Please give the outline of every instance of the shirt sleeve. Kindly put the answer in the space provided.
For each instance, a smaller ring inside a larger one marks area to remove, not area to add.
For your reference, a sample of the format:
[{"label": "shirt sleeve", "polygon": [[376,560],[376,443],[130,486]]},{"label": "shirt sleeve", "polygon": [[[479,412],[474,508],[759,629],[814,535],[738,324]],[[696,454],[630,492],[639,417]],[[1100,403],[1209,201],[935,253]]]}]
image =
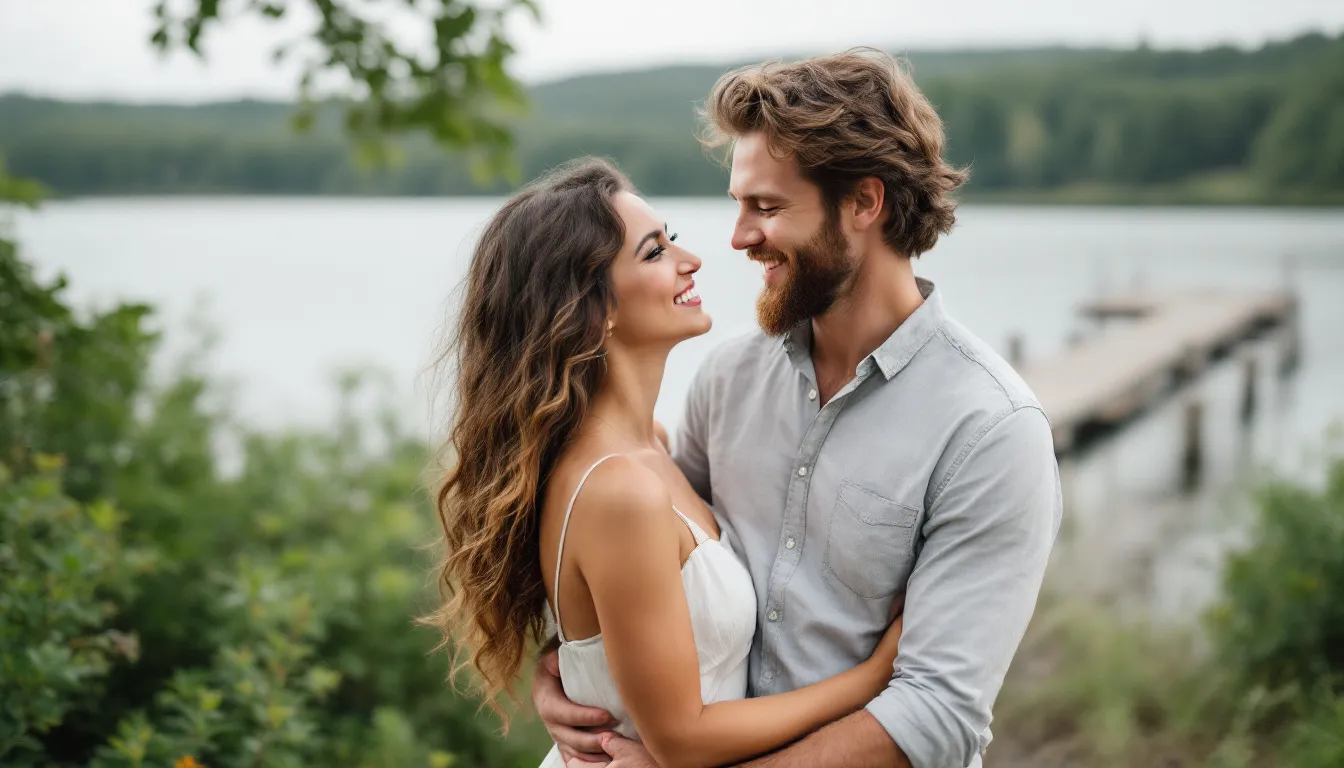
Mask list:
[{"label": "shirt sleeve", "polygon": [[718,356],[712,353],[703,361],[691,383],[682,417],[672,441],[672,457],[697,493],[708,504],[713,503],[708,451],[708,439],[710,420],[710,407],[712,396],[712,368]]},{"label": "shirt sleeve", "polygon": [[1032,615],[1062,515],[1062,497],[1051,432],[1044,414],[1036,407],[1022,407],[1009,412],[962,448],[960,459],[934,496],[924,528],[924,543],[907,587],[904,629],[890,684],[867,708],[917,768],[965,768],[989,745],[991,709]]}]

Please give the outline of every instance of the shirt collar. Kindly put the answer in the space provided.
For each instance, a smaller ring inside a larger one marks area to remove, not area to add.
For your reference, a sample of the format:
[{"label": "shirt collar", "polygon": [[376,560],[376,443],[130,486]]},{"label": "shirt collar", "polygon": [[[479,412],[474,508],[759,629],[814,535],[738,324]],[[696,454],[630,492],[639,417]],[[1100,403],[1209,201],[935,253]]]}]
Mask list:
[{"label": "shirt collar", "polygon": [[[933,282],[923,278],[915,278],[924,301],[891,335],[860,364],[860,370],[871,359],[888,380],[895,376],[946,322],[946,316],[941,297]],[[781,337],[783,348],[796,365],[806,360],[810,364],[810,348],[812,336],[811,321],[806,320]]]}]

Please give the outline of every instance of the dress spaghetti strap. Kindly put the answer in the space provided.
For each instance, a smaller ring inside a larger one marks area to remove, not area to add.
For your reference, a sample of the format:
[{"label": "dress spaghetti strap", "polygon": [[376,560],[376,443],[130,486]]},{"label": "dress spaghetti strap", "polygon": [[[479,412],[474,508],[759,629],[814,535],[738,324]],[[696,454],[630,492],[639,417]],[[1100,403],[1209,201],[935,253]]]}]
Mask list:
[{"label": "dress spaghetti strap", "polygon": [[579,493],[588,478],[598,465],[619,454],[609,454],[597,460],[584,472],[569,501],[564,518],[558,547],[555,574],[553,581],[554,595],[553,611],[558,637],[562,643],[566,642],[561,623],[560,613],[559,582],[565,539],[570,518]]}]

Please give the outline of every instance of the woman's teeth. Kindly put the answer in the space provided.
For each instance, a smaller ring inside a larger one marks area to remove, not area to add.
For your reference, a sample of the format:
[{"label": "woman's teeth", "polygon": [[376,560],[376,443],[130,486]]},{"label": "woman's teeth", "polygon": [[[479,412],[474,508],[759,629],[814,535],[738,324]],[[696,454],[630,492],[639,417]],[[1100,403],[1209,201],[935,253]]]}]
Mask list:
[{"label": "woman's teeth", "polygon": [[677,295],[674,299],[674,304],[682,304],[699,298],[698,294],[693,287]]}]

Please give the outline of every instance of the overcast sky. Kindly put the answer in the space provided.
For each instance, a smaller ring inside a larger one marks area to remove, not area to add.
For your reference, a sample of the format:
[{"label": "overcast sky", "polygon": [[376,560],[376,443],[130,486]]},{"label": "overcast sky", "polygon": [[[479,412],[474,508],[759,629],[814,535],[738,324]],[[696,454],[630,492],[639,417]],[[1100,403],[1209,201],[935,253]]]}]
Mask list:
[{"label": "overcast sky", "polygon": [[[893,50],[971,46],[1021,46],[1046,43],[1129,46],[1143,39],[1158,47],[1197,47],[1226,42],[1248,46],[1314,29],[1334,34],[1344,29],[1344,0],[997,0],[539,0],[545,15],[540,26],[530,21],[514,24],[519,53],[513,72],[529,81],[547,80],[577,72],[687,62],[723,62],[777,54],[821,52],[856,45],[872,45]],[[301,33],[304,18],[291,19],[287,29],[259,23],[235,24],[207,41],[208,62],[181,55],[162,60],[148,45],[151,0],[0,0],[0,90],[79,98],[191,101],[242,96],[285,97],[293,93],[296,70],[274,67],[268,52],[283,34]]]}]

